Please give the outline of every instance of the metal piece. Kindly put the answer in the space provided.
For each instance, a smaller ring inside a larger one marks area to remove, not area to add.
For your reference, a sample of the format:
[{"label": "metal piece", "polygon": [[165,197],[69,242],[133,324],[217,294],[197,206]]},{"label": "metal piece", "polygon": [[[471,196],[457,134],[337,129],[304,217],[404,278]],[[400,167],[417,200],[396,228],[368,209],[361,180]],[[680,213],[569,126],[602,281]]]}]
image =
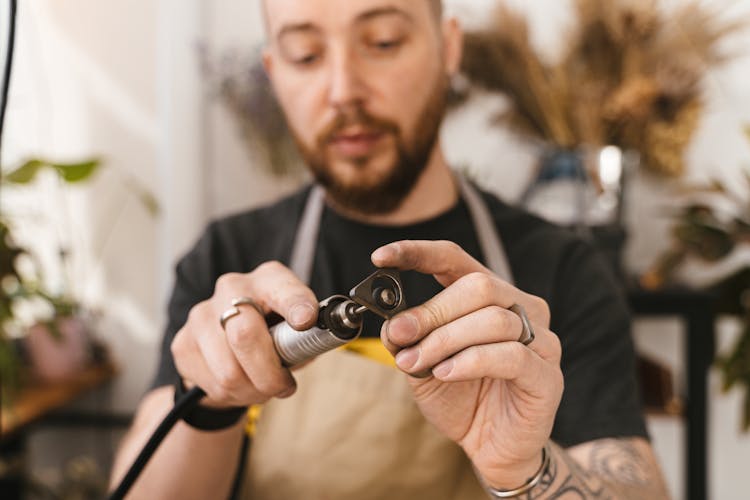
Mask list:
[{"label": "metal piece", "polygon": [[389,288],[379,288],[374,291],[373,295],[375,298],[377,304],[382,308],[387,309],[392,308],[396,305],[398,301],[398,297],[396,293],[393,289]]},{"label": "metal piece", "polygon": [[237,297],[232,299],[231,304],[234,307],[238,307],[244,305],[248,305],[254,308],[262,318],[265,314],[260,306],[256,301],[249,297],[243,296],[241,297]]},{"label": "metal piece", "polygon": [[283,322],[270,328],[275,347],[282,360],[283,365],[289,367],[300,364],[328,351],[344,345],[357,338],[362,330],[362,316],[357,311],[356,304],[347,297],[340,295],[336,295],[328,298],[320,303],[319,318],[318,324],[312,328],[301,332],[293,329],[287,322]]},{"label": "metal piece", "polygon": [[389,319],[406,308],[402,285],[399,272],[394,269],[379,269],[353,288],[349,294],[353,301],[385,319]]},{"label": "metal piece", "polygon": [[[283,322],[270,328],[275,347],[284,365],[290,367],[304,362],[328,351],[344,345],[357,338],[361,334],[363,321],[362,314],[369,310],[387,319],[406,308],[399,271],[384,268],[375,272],[350,291],[351,298],[341,295],[336,295],[322,301],[319,306],[318,322],[315,327],[302,332],[296,331],[288,323]],[[232,311],[228,311],[228,317],[233,317]]]},{"label": "metal piece", "polygon": [[357,314],[361,314],[367,311],[368,310],[367,306],[358,306],[360,307],[356,308],[354,312]]},{"label": "metal piece", "polygon": [[241,313],[239,306],[246,305],[252,306],[263,318],[265,316],[258,304],[252,299],[248,297],[236,297],[231,300],[231,307],[222,313],[220,317],[220,324],[223,330],[225,329],[227,321]]},{"label": "metal piece", "polygon": [[528,345],[534,340],[535,336],[533,328],[527,316],[524,308],[519,304],[515,304],[508,309],[518,315],[521,320],[523,329],[521,334],[518,339],[518,341],[525,345]]},{"label": "metal piece", "polygon": [[236,307],[231,307],[222,313],[219,320],[222,330],[225,330],[226,322],[230,319],[240,314],[240,310]]}]

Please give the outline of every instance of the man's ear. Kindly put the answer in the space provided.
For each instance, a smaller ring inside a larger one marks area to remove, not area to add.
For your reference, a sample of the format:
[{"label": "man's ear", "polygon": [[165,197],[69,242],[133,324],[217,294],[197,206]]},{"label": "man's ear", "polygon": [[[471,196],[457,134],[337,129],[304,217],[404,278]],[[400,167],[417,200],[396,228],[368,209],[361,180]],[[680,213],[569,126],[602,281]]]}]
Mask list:
[{"label": "man's ear", "polygon": [[273,68],[273,57],[268,47],[264,47],[262,53],[262,63],[266,73],[270,80],[272,80]]},{"label": "man's ear", "polygon": [[463,52],[463,30],[457,18],[452,17],[444,19],[442,28],[443,32],[444,60],[446,70],[449,76],[456,74],[460,69]]}]

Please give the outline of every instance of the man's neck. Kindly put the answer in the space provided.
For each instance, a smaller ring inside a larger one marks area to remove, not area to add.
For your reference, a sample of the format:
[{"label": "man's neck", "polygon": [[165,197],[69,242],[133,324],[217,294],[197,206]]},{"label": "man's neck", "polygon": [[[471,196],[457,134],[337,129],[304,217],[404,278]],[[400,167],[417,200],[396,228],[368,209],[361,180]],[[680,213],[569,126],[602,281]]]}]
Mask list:
[{"label": "man's neck", "polygon": [[437,145],[427,166],[416,182],[414,187],[399,206],[393,211],[387,214],[372,215],[359,212],[341,207],[328,198],[327,203],[339,213],[352,219],[367,223],[381,225],[406,225],[430,219],[444,213],[456,204],[458,197],[458,190],[453,175],[444,158],[441,148]]}]

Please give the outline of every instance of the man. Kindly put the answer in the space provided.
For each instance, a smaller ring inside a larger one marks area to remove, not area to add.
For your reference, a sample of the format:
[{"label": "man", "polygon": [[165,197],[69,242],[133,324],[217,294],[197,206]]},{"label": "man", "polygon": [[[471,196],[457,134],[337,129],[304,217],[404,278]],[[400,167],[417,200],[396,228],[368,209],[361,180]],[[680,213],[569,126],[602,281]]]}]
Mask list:
[{"label": "man", "polygon": [[[265,0],[268,35],[265,65],[301,152],[325,194],[325,208],[310,209],[315,191],[305,190],[275,205],[215,222],[178,267],[162,364],[153,389],[145,396],[117,458],[112,478],[117,481],[173,402],[173,384],[202,387],[208,393],[193,423],[179,422],[133,489],[133,498],[226,498],[237,475],[246,423],[232,408],[264,405],[242,474],[246,498],[663,498],[667,494],[646,435],[633,378],[633,355],[624,304],[603,264],[588,246],[564,232],[507,206],[453,176],[444,159],[438,138],[448,82],[460,65],[461,33],[455,20],[444,20],[438,0]],[[373,266],[401,268],[411,308],[383,324],[366,324],[364,337],[379,337],[398,370],[349,353],[331,352],[292,372],[281,366],[263,317],[276,312],[300,331],[315,324],[318,300],[345,291],[368,274]],[[315,238],[294,239],[310,212]],[[292,253],[311,256],[307,270],[289,263]],[[528,319],[536,336],[528,343],[524,321]]]}]

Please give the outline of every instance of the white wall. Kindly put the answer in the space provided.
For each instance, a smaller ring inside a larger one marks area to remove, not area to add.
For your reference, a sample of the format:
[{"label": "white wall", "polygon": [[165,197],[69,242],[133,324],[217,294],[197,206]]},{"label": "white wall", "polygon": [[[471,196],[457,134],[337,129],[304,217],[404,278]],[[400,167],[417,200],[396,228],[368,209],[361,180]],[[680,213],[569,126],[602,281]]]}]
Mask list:
[{"label": "white wall", "polygon": [[[229,47],[253,47],[263,39],[259,13],[254,1],[161,0],[157,1],[102,2],[95,0],[37,0],[21,4],[18,60],[9,111],[4,165],[34,153],[61,159],[100,153],[109,166],[89,189],[61,196],[54,186],[33,204],[48,203],[55,217],[61,212],[49,193],[62,200],[72,216],[53,226],[70,229],[56,233],[71,234],[77,257],[75,290],[89,302],[103,307],[106,314],[100,329],[124,369],[109,402],[89,403],[121,410],[132,410],[153,372],[174,259],[185,251],[209,218],[263,203],[291,189],[299,180],[281,182],[262,172],[255,159],[247,155],[228,116],[216,102],[208,102],[198,69],[195,49],[201,41],[218,53]],[[714,73],[709,80],[709,110],[689,156],[690,176],[703,177],[711,172],[732,178],[739,164],[750,163],[750,149],[739,134],[740,123],[750,123],[750,88],[746,83],[747,56]],[[490,101],[482,101],[450,118],[443,133],[449,158],[453,163],[471,165],[488,188],[511,200],[520,193],[534,159],[532,153],[508,135],[486,125]],[[737,395],[719,396],[716,377],[712,378],[712,498],[743,499],[743,468],[750,460],[750,439],[738,434],[739,401]],[[664,200],[665,186],[648,179],[636,180],[631,207],[632,234],[627,258],[631,269],[643,270],[665,244],[666,221],[655,216]],[[530,14],[536,41],[551,53],[570,13],[566,3],[555,0],[517,1],[513,2]],[[682,497],[681,422],[673,420],[650,420],[655,442],[676,498]],[[679,328],[675,323],[638,323],[636,335],[641,347],[673,362],[681,374]],[[161,199],[162,215],[153,220],[121,186],[124,174],[135,176]],[[491,0],[450,0],[449,7],[473,24],[480,20]],[[750,1],[711,0],[733,17],[750,16]],[[72,438],[53,433],[35,448],[39,457],[47,454],[49,444],[71,445]],[[720,344],[726,346],[737,327],[730,322],[722,326]],[[40,229],[27,235],[36,242],[54,242],[56,238]],[[734,41],[735,49],[750,48],[750,36]]]},{"label": "white wall", "polygon": [[[53,264],[59,239],[74,250],[72,290],[93,306],[102,306],[107,312],[101,335],[117,350],[152,352],[161,313],[158,292],[158,219],[153,219],[123,184],[129,175],[157,194],[159,189],[155,172],[159,144],[158,103],[155,82],[154,40],[156,35],[156,6],[147,0],[104,7],[98,1],[51,2],[23,2],[19,9],[18,49],[9,110],[4,164],[13,164],[31,155],[61,160],[72,160],[100,154],[107,164],[89,188],[62,191],[52,182],[49,190],[31,198],[32,205],[47,204],[43,223],[25,225],[36,248]],[[150,355],[131,359],[118,384],[124,409],[132,407],[154,362]],[[11,212],[17,209],[11,202],[6,208]]]}]

